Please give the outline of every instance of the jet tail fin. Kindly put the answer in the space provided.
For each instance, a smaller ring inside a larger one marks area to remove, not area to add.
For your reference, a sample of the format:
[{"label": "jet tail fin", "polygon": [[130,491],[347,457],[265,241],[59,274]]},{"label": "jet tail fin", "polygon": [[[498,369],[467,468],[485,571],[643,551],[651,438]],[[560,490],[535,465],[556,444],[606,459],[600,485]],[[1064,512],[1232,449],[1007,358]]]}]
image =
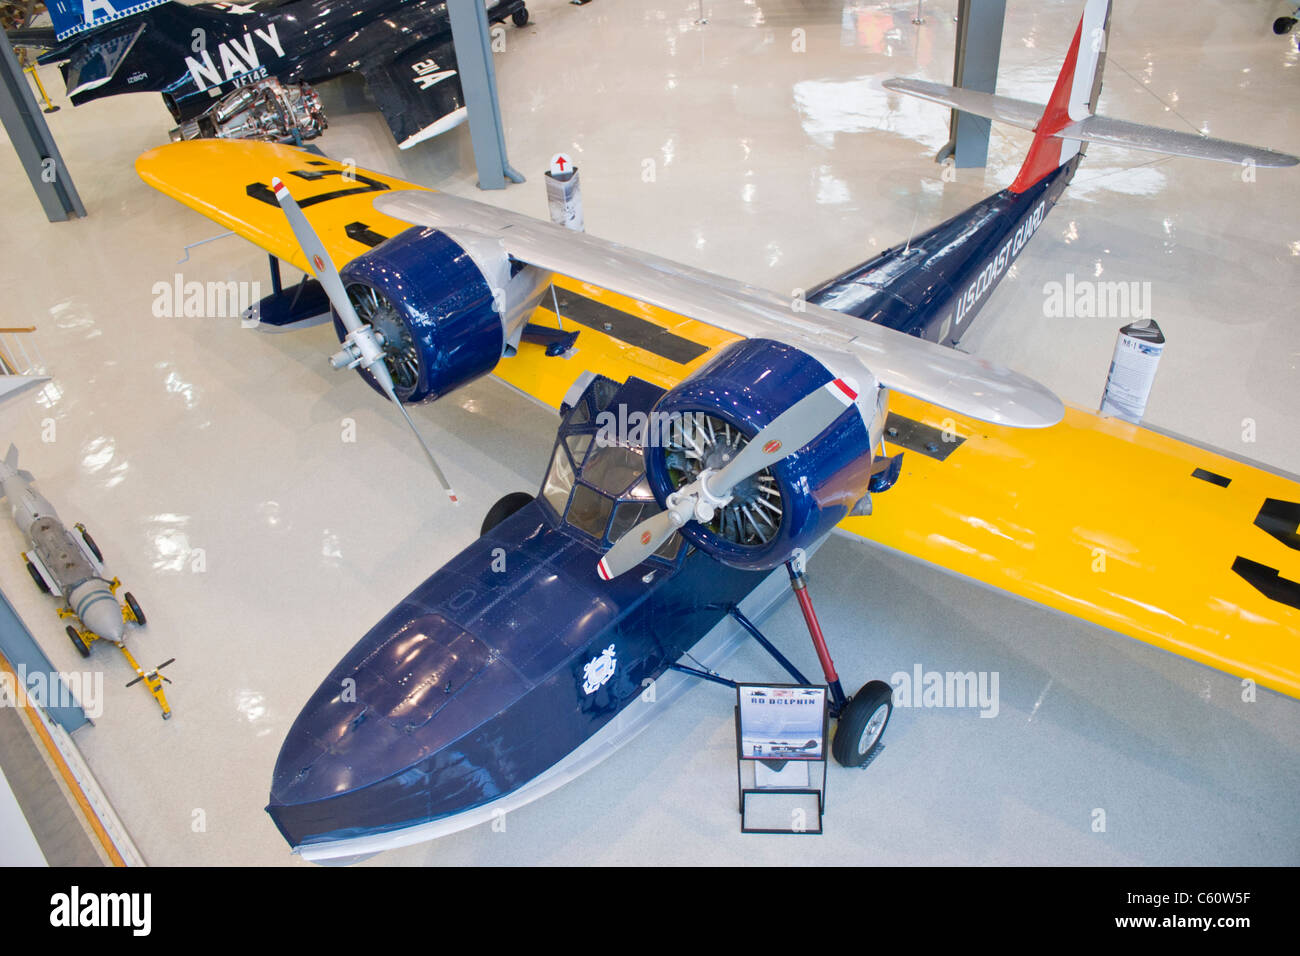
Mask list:
[{"label": "jet tail fin", "polygon": [[165,3],[171,0],[92,0],[49,0],[47,8],[54,26],[57,40],[61,42],[69,37]]},{"label": "jet tail fin", "polygon": [[1047,105],[907,78],[892,78],[883,82],[885,88],[1035,132],[1034,139],[1011,190],[1020,194],[1074,158],[1089,141],[1172,155],[1268,167],[1294,166],[1300,158],[1268,149],[1095,115],[1109,32],[1110,0],[1089,0]]},{"label": "jet tail fin", "polygon": [[15,445],[11,443],[5,456],[4,462],[7,467],[12,470],[17,471],[19,453]]}]

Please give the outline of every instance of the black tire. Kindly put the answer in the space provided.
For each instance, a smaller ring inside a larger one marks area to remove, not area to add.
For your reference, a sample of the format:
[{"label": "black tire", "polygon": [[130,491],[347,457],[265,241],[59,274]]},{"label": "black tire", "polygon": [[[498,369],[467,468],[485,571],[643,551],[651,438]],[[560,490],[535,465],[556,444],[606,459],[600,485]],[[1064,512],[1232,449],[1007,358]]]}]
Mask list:
[{"label": "black tire", "polygon": [[130,592],[124,592],[124,600],[129,609],[136,619],[137,626],[143,626],[146,624],[146,617],[140,606],[134,597]]},{"label": "black tire", "polygon": [[81,535],[88,548],[99,562],[103,563],[103,556],[92,536],[85,529],[83,525],[76,525],[77,529]]},{"label": "black tire", "polygon": [[1276,35],[1284,35],[1290,32],[1297,23],[1297,19],[1292,17],[1280,17],[1273,23],[1273,30]]},{"label": "black tire", "polygon": [[29,573],[37,587],[44,593],[50,593],[49,587],[39,572],[31,562],[27,560],[26,566]]},{"label": "black tire", "polygon": [[832,746],[832,753],[838,763],[846,767],[858,767],[865,763],[878,744],[887,726],[892,710],[893,687],[879,680],[865,684],[848,704],[840,715]]},{"label": "black tire", "polygon": [[518,28],[522,28],[528,24],[530,16],[526,6],[515,11],[511,16],[512,22]]},{"label": "black tire", "polygon": [[74,646],[82,658],[89,658],[91,651],[74,626],[68,625],[66,628],[67,633]]},{"label": "black tire", "polygon": [[480,535],[485,535],[506,519],[534,500],[534,496],[524,492],[509,493],[497,501],[487,513],[481,527]]}]

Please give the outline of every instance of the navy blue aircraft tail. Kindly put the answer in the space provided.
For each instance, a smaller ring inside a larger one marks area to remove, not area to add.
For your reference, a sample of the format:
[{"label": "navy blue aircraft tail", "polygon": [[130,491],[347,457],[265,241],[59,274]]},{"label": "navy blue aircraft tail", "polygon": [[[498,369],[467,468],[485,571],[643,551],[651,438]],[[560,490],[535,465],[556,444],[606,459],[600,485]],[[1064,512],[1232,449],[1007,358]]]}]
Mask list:
[{"label": "navy blue aircraft tail", "polygon": [[52,21],[57,39],[63,41],[72,36],[165,3],[171,0],[116,0],[48,0],[46,6]]},{"label": "navy blue aircraft tail", "polygon": [[[114,94],[159,92],[177,124],[172,138],[224,137],[297,143],[321,134],[327,124],[313,85],[349,72],[360,73],[400,147],[405,149],[458,125],[467,117],[445,0],[261,0],[183,3],[170,0],[49,0],[53,30],[24,29],[10,36],[15,44],[45,49],[40,64],[60,64],[69,98],[75,106]],[[529,22],[525,0],[491,0],[486,14],[493,23],[509,18],[519,27]]]},{"label": "navy blue aircraft tail", "polygon": [[1046,105],[909,78],[892,78],[882,83],[885,88],[1033,131],[1034,137],[1023,164],[1011,186],[899,246],[895,246],[811,291],[807,297],[811,302],[946,345],[955,345],[969,328],[974,317],[1072,179],[1089,141],[1174,155],[1214,160],[1249,166],[1291,166],[1300,162],[1296,157],[1266,149],[1099,116],[1095,112],[1100,93],[1110,26],[1111,0],[1088,0],[1049,100]]}]

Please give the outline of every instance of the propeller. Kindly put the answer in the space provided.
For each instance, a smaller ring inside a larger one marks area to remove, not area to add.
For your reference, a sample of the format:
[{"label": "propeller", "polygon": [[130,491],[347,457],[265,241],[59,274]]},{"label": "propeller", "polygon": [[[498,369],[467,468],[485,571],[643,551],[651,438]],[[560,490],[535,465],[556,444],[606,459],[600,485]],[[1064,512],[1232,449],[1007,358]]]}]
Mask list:
[{"label": "propeller", "polygon": [[361,321],[351,303],[338,272],[324,246],[285,184],[278,178],[273,178],[271,184],[277,200],[285,213],[296,239],[311,263],[316,277],[325,291],[347,332],[340,351],[329,360],[335,369],[363,367],[370,374],[401,413],[423,450],[438,480],[454,504],[458,499],[430,449],[404,406],[396,395],[393,380],[385,362],[381,340],[372,326]]},{"label": "propeller", "polygon": [[807,445],[834,422],[857,398],[856,386],[842,379],[835,379],[801,399],[763,428],[721,470],[706,469],[692,482],[668,496],[664,510],[644,520],[624,534],[600,560],[597,569],[601,579],[610,580],[636,567],[653,554],[677,530],[692,519],[706,524],[713,520],[715,512],[730,503],[732,489],[748,478]]},{"label": "propeller", "polygon": [[175,658],[171,658],[159,665],[151,671],[147,673],[140,672],[136,678],[128,682],[125,686],[129,687],[133,686],[143,680],[156,677],[160,677],[164,682],[171,683],[170,679],[161,673],[161,669],[175,662]]}]

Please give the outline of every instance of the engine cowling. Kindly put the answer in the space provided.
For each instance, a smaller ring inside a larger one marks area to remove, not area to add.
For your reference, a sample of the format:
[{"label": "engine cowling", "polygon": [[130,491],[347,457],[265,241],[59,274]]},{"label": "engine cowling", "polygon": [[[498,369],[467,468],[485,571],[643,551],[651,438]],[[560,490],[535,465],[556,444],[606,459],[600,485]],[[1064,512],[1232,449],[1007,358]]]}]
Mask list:
[{"label": "engine cowling", "polygon": [[[492,371],[508,348],[517,344],[520,331],[545,290],[549,275],[529,267],[514,267],[499,243],[475,235],[453,236],[429,227],[412,227],[348,263],[339,274],[360,320],[374,326],[380,334],[398,399],[407,404],[433,400]],[[334,311],[334,327],[341,341],[347,332]],[[367,371],[359,373],[377,391],[382,391]]]},{"label": "engine cowling", "polygon": [[[680,532],[699,548],[730,565],[753,570],[771,569],[788,560],[797,548],[807,548],[831,530],[868,491],[873,453],[883,418],[883,392],[882,399],[868,426],[856,407],[851,406],[812,442],[734,488],[732,502],[718,511],[710,524],[688,522]],[[661,505],[671,493],[694,480],[703,468],[718,469],[760,430],[797,401],[837,377],[817,359],[796,348],[773,340],[749,339],[728,345],[706,366],[661,397],[654,410],[659,428],[646,456],[647,478]]]}]

